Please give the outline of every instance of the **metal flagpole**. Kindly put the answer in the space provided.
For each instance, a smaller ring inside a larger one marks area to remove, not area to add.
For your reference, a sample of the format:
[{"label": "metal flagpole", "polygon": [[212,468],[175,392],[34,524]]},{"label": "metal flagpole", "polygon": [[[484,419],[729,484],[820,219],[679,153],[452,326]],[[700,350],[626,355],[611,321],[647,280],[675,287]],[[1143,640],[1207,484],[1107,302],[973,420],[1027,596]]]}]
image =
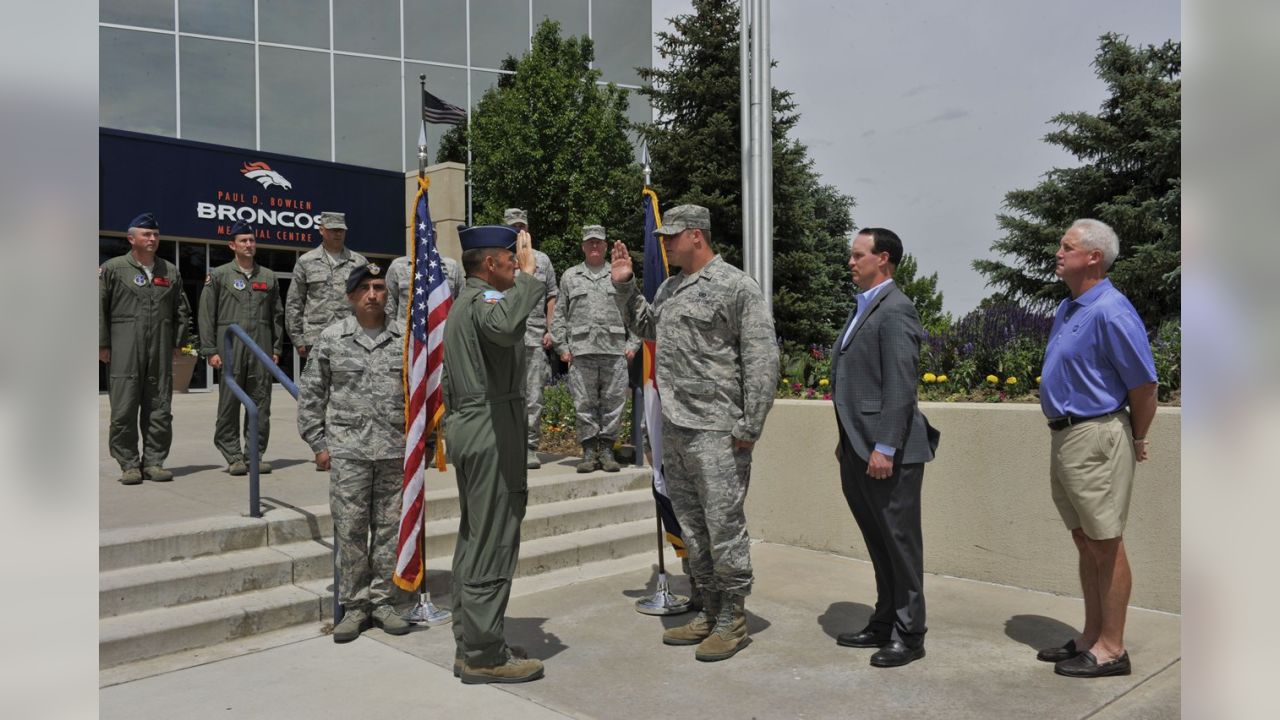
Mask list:
[{"label": "metal flagpole", "polygon": [[[405,615],[406,621],[432,626],[446,623],[452,620],[451,611],[438,609],[432,602],[427,586],[425,565],[427,556],[426,551],[426,514],[424,505],[420,515],[421,521],[419,542],[420,546],[422,576],[418,602]],[[420,133],[418,153],[419,178],[424,178],[427,161],[425,106],[425,73],[419,76],[422,95],[421,100],[422,110],[420,120]],[[416,242],[412,257],[417,259]],[[427,453],[424,453],[422,463],[426,464]],[[425,496],[425,482],[422,491]]]},{"label": "metal flagpole", "polygon": [[[689,597],[671,594],[665,569],[664,536],[661,511],[656,495],[654,499],[657,529],[658,575],[655,594],[638,599],[635,604],[636,611],[643,614],[661,616],[684,613],[690,609]],[[643,148],[644,187],[649,187],[651,176],[647,144]],[[660,458],[650,458],[651,467],[656,467]],[[643,400],[642,391],[637,394],[637,399]],[[642,450],[636,446],[637,457]],[[633,418],[633,426],[637,425]]]}]

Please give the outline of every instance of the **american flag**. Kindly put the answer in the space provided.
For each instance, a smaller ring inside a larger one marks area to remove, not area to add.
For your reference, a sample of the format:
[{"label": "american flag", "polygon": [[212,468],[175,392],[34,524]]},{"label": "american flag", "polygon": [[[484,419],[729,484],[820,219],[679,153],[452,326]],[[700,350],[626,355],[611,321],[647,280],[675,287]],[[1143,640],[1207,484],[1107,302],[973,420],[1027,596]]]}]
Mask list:
[{"label": "american flag", "polygon": [[[406,397],[406,441],[402,501],[394,582],[403,589],[411,591],[418,587],[423,577],[422,532],[424,505],[424,478],[430,437],[437,429],[444,412],[441,386],[444,326],[452,301],[428,208],[427,195],[429,180],[420,176],[415,205],[415,251],[412,267],[412,289],[407,316],[405,379]],[[443,469],[443,457],[439,456],[436,463]],[[442,447],[436,442],[437,454],[442,455]]]},{"label": "american flag", "polygon": [[[649,442],[653,457],[652,487],[667,540],[673,545],[679,557],[685,557],[686,553],[681,529],[666,489],[662,458],[662,405],[656,378],[656,346],[653,340],[645,340],[643,344],[643,387],[644,405]],[[647,186],[643,191],[644,213],[644,233],[643,295],[649,303],[653,302],[659,287],[668,277],[669,271],[664,247],[654,231],[660,226],[657,194]]]},{"label": "american flag", "polygon": [[428,92],[423,87],[422,92],[423,120],[430,123],[458,125],[466,123],[466,111],[443,100]]}]

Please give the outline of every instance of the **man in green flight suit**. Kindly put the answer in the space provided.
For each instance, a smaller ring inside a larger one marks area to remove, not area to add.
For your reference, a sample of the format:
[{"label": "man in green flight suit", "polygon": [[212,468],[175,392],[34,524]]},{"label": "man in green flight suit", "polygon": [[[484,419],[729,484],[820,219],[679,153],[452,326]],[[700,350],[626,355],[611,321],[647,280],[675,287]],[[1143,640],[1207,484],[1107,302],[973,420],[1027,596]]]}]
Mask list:
[{"label": "man in green flight suit", "polygon": [[[170,449],[172,437],[172,359],[178,355],[189,325],[190,310],[176,266],[156,256],[159,242],[158,223],[152,213],[142,213],[131,220],[126,235],[132,251],[107,261],[99,267],[99,361],[109,366],[109,393],[111,412],[109,431],[109,452],[123,470],[119,482],[128,485],[140,484],[144,477],[157,482],[171,481],[174,475],[162,467]],[[139,458],[139,427],[142,434],[142,452]]]},{"label": "man in green flight suit", "polygon": [[456,647],[455,668],[465,684],[525,682],[543,677],[543,663],[507,646],[504,635],[504,618],[519,551],[521,521],[524,517],[528,494],[525,449],[527,426],[524,395],[525,357],[522,343],[529,313],[543,298],[544,284],[534,277],[535,259],[529,234],[506,226],[460,227],[465,284],[453,307],[445,330],[443,388],[446,417],[446,438],[456,469],[461,515],[452,569],[452,596]]},{"label": "man in green flight suit", "polygon": [[[277,364],[283,348],[284,314],[279,288],[273,271],[255,263],[256,241],[254,227],[245,221],[238,221],[231,227],[229,245],[234,255],[233,261],[214,269],[207,277],[199,302],[200,349],[212,368],[233,371],[237,382],[257,405],[259,414],[259,472],[272,473],[272,466],[263,459],[269,439],[272,377],[268,369],[252,356],[242,343],[236,343],[233,358],[221,358],[226,329],[231,324],[238,324]],[[223,383],[220,387],[214,438],[215,445],[228,463],[230,476],[243,476],[248,473],[247,450],[250,439],[245,435],[243,451],[240,439],[240,402]]]}]

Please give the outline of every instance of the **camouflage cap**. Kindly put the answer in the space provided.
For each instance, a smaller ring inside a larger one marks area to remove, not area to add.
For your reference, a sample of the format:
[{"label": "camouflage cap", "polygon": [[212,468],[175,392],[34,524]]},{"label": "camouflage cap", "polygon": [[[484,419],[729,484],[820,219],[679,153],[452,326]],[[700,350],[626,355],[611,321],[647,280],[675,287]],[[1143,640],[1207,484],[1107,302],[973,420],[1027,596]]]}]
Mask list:
[{"label": "camouflage cap", "polygon": [[509,208],[504,211],[504,217],[503,221],[505,225],[514,225],[518,223],[524,224],[527,228],[528,224],[527,214],[525,210],[517,208]]},{"label": "camouflage cap", "polygon": [[330,229],[348,229],[345,220],[345,214],[340,212],[324,211],[320,215],[319,227]]},{"label": "camouflage cap", "polygon": [[602,240],[602,241],[606,240],[606,235],[604,227],[600,225],[587,225],[583,227],[583,234],[582,238],[583,242],[593,238]]},{"label": "camouflage cap", "polygon": [[675,235],[687,229],[699,229],[710,230],[711,226],[709,210],[702,206],[689,204],[677,206],[666,211],[662,219],[664,224],[653,232],[659,235]]}]

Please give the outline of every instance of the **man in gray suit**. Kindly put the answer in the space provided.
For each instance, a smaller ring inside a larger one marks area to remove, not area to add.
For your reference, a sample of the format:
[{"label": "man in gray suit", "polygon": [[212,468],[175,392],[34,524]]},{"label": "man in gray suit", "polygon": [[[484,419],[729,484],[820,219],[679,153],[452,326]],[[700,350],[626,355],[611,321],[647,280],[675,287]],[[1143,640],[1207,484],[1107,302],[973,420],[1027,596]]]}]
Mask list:
[{"label": "man in gray suit", "polygon": [[891,230],[865,227],[854,239],[849,261],[853,282],[860,290],[855,308],[837,340],[830,376],[840,440],[836,451],[844,495],[864,538],[875,571],[877,599],[870,621],[862,631],[838,635],[838,645],[879,649],[870,659],[871,666],[897,667],[924,657],[925,612],[920,498],[925,463],[933,459],[939,436],[917,407],[917,367],[923,331],[911,300],[894,285],[893,274],[903,255],[902,241]]}]

